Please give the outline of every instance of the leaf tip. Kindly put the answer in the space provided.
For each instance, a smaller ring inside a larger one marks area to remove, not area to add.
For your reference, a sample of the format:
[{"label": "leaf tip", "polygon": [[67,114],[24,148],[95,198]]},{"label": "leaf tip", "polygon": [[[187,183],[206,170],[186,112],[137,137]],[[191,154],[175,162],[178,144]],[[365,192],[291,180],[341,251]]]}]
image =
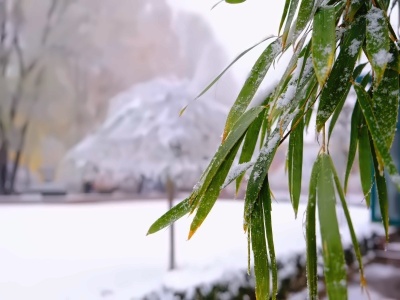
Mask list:
[{"label": "leaf tip", "polygon": [[196,231],[197,230],[190,229],[188,236],[188,239],[186,240],[190,240]]},{"label": "leaf tip", "polygon": [[179,112],[179,116],[181,117],[186,110],[188,106],[189,105],[185,105]]}]

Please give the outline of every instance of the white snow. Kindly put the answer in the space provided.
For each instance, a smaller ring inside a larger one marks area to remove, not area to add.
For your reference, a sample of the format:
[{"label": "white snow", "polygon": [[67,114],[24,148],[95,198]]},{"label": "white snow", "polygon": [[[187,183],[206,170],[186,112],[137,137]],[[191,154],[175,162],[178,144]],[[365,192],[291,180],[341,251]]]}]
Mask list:
[{"label": "white snow", "polygon": [[[167,201],[148,200],[128,203],[88,205],[18,206],[1,206],[0,214],[0,299],[25,300],[53,300],[138,299],[146,293],[166,287],[181,290],[190,288],[201,283],[207,284],[221,278],[224,274],[247,269],[247,240],[242,228],[243,201],[218,201],[208,218],[190,241],[186,240],[191,218],[185,217],[176,223],[176,249],[178,270],[167,273],[168,243],[169,229],[147,237],[145,235],[149,225],[167,209]],[[301,204],[299,210],[299,218],[295,221],[290,202],[273,203],[273,224],[276,253],[279,260],[285,261],[297,253],[304,253],[305,249],[303,217],[305,206]],[[370,224],[368,210],[360,207],[351,207],[351,213],[356,231],[359,237],[370,234],[375,227]],[[344,243],[348,242],[348,232],[344,218],[339,218]]]}]

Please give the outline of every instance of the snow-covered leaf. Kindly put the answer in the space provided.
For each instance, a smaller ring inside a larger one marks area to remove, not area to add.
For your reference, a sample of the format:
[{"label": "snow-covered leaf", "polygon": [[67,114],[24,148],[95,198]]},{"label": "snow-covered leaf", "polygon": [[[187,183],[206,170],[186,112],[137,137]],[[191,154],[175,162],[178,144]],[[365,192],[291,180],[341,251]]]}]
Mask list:
[{"label": "snow-covered leaf", "polygon": [[[192,211],[196,208],[201,198],[208,189],[211,183],[218,172],[221,166],[232,149],[237,145],[238,141],[242,139],[249,127],[258,116],[265,109],[262,107],[255,107],[250,109],[243,114],[235,125],[230,133],[224,142],[220,146],[214,156],[212,160],[207,168],[204,172],[200,180],[199,185],[193,192],[190,197],[191,201]],[[224,181],[222,181],[218,188],[220,188]]]},{"label": "snow-covered leaf", "polygon": [[365,34],[365,20],[362,18],[358,18],[345,33],[338,57],[335,62],[329,77],[325,86],[321,93],[320,102],[317,113],[317,131],[321,130],[325,123],[334,111],[343,98],[347,96],[348,92],[347,86],[350,85],[350,80]]},{"label": "snow-covered leaf", "polygon": [[[346,97],[344,97],[338,105],[335,110],[332,116],[331,120],[329,124],[328,135],[328,145],[335,125],[339,117],[342,112],[342,109],[345,103],[346,99]],[[366,63],[357,66],[354,70],[353,74],[353,78],[358,78],[366,65]],[[346,94],[348,94],[348,90],[349,90],[351,86],[349,83],[346,87],[347,89]],[[367,75],[363,77],[365,78]]]},{"label": "snow-covered leaf", "polygon": [[[374,89],[372,100],[375,116],[384,138],[386,142],[386,146],[390,149],[393,142],[396,129],[399,105],[399,76],[393,69],[388,67],[385,71],[384,75],[378,87]],[[393,57],[398,55],[397,49],[394,48],[389,54]],[[390,61],[389,65],[393,63]]]},{"label": "snow-covered leaf", "polygon": [[256,295],[257,300],[270,299],[270,266],[269,262],[265,228],[264,215],[262,203],[262,199],[258,198],[255,204],[251,217],[250,234],[251,232],[251,244],[253,252],[254,262],[254,269],[256,281],[255,283]]},{"label": "snow-covered leaf", "polygon": [[275,252],[275,248],[273,235],[272,220],[272,204],[271,193],[269,185],[268,176],[266,176],[260,195],[261,201],[262,203],[264,220],[268,250],[270,262],[271,275],[272,279],[272,287],[271,296],[272,300],[276,300],[278,292],[278,274],[276,257]]},{"label": "snow-covered leaf", "polygon": [[395,164],[392,158],[389,150],[386,145],[386,141],[377,121],[372,107],[372,101],[369,96],[361,85],[354,83],[354,87],[356,91],[357,95],[357,99],[359,103],[367,124],[370,133],[373,141],[379,167],[379,172],[382,176],[384,166],[388,172],[391,176],[393,182],[400,190],[400,178]]},{"label": "snow-covered leaf", "polygon": [[312,51],[314,67],[320,86],[323,86],[331,70],[334,58],[336,42],[335,33],[335,23],[336,19],[335,14],[335,6],[326,6],[319,9],[314,16],[312,38]]},{"label": "snow-covered leaf", "polygon": [[[250,126],[246,134],[241,153],[239,160],[239,164],[242,165],[250,162],[254,153],[260,131],[260,128],[265,118],[265,114],[261,113]],[[237,176],[232,180],[236,179],[236,193],[238,193],[242,181],[245,174],[245,172],[243,172]]]},{"label": "snow-covered leaf", "polygon": [[380,9],[373,6],[369,11],[366,17],[367,22],[366,31],[366,53],[370,61],[375,74],[374,86],[377,87],[382,79],[388,62],[390,61],[392,56],[389,51],[390,42],[388,28],[384,12]]},{"label": "snow-covered leaf", "polygon": [[300,32],[304,30],[304,29],[311,19],[312,17],[312,13],[314,6],[314,4],[315,0],[302,0],[300,6],[296,22],[296,32]]}]

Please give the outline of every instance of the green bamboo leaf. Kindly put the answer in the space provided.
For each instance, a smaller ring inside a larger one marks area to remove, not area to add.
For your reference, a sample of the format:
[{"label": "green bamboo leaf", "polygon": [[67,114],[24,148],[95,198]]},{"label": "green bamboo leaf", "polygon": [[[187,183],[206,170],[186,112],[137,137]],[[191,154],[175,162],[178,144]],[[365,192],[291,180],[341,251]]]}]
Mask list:
[{"label": "green bamboo leaf", "polygon": [[198,203],[203,195],[207,190],[210,184],[228,155],[239,140],[241,140],[244,135],[249,127],[258,116],[258,115],[262,113],[265,107],[254,107],[245,112],[239,119],[226,139],[220,146],[218,149],[209,165],[202,175],[198,185],[197,186],[190,197],[189,196],[192,208],[192,212],[196,208]]},{"label": "green bamboo leaf", "polygon": [[226,3],[233,4],[237,4],[245,2],[247,0],[225,0]]},{"label": "green bamboo leaf", "polygon": [[312,38],[312,50],[314,69],[320,86],[323,86],[331,70],[335,54],[336,39],[335,34],[336,21],[335,12],[335,6],[325,6],[320,8],[319,8],[314,16]]},{"label": "green bamboo leaf", "polygon": [[251,239],[254,261],[255,280],[256,282],[255,286],[256,290],[256,299],[259,300],[269,299],[270,295],[270,278],[269,263],[265,233],[265,226],[264,222],[262,204],[261,199],[258,199],[253,210],[251,218]]},{"label": "green bamboo leaf", "polygon": [[270,126],[269,121],[267,115],[268,117],[268,110],[265,110],[263,121],[261,129],[260,138],[259,148],[261,149],[264,144],[266,136],[270,133]]},{"label": "green bamboo leaf", "polygon": [[[241,153],[239,160],[239,164],[248,163],[251,159],[253,155],[258,139],[260,133],[260,129],[263,122],[265,116],[262,112],[253,122],[250,126],[246,134]],[[237,177],[236,184],[236,193],[238,193],[242,181],[245,173],[244,171],[240,176]]]},{"label": "green bamboo leaf", "polygon": [[344,185],[344,191],[347,192],[348,182],[348,181],[350,174],[354,161],[356,154],[357,147],[358,141],[359,126],[361,115],[361,111],[358,103],[357,101],[354,107],[351,119],[350,140],[349,145],[348,156],[345,174]]},{"label": "green bamboo leaf", "polygon": [[326,85],[322,91],[320,99],[320,102],[317,113],[317,131],[320,131],[326,122],[343,98],[347,97],[348,91],[347,87],[350,83],[351,76],[365,35],[365,18],[358,18],[346,32],[345,32],[340,52],[336,61],[328,78]]},{"label": "green bamboo leaf", "polygon": [[359,267],[360,275],[360,282],[362,287],[366,287],[367,283],[365,277],[363,265],[361,252],[355,231],[353,225],[352,221],[343,190],[338,175],[331,157],[329,156],[330,165],[331,171],[333,174],[334,180],[339,197],[341,201],[342,207],[345,215],[353,245],[354,250]]},{"label": "green bamboo leaf", "polygon": [[386,145],[386,141],[384,137],[374,114],[372,107],[372,101],[369,96],[361,85],[354,83],[353,85],[357,94],[357,100],[359,103],[367,124],[370,133],[374,144],[379,165],[380,174],[383,175],[383,167],[385,166],[388,172],[391,176],[392,181],[397,187],[400,191],[400,178],[395,164],[394,163],[389,150]]},{"label": "green bamboo leaf", "polygon": [[[399,75],[395,71],[388,67],[385,72],[383,77],[378,87],[374,89],[372,100],[375,116],[384,139],[385,139],[387,148],[390,149],[392,145],[395,135],[398,115],[399,103]],[[394,48],[390,55],[393,56],[397,56],[397,50]],[[389,62],[391,65],[393,62]]]},{"label": "green bamboo leaf", "polygon": [[[342,109],[346,100],[346,97],[344,97],[338,105],[333,114],[329,125],[328,136],[328,145],[335,125],[338,119],[338,118],[342,111]],[[353,78],[358,78],[366,65],[366,63],[365,63],[357,66],[354,70],[353,74]],[[345,93],[347,94],[351,86],[350,84],[346,86],[347,90]]]},{"label": "green bamboo leaf", "polygon": [[285,4],[282,15],[279,28],[278,32],[279,34],[285,21],[287,16],[289,7],[291,2],[291,0],[286,0],[285,3]]},{"label": "green bamboo leaf", "polygon": [[302,0],[299,10],[296,22],[296,33],[299,33],[303,31],[311,19],[313,15],[313,11],[315,0]]},{"label": "green bamboo leaf", "polygon": [[384,12],[380,9],[373,6],[369,11],[366,17],[367,22],[366,31],[366,53],[371,63],[373,69],[375,73],[375,77],[374,86],[377,87],[382,79],[388,62],[391,56],[389,52],[390,42],[388,28],[388,26]]},{"label": "green bamboo leaf", "polygon": [[[300,198],[301,190],[302,176],[303,154],[303,143],[304,121],[303,116],[301,111],[296,117],[293,121],[292,132],[289,138],[288,155],[288,168],[289,188],[289,192],[292,204],[295,214],[295,218],[297,218],[297,215]],[[297,126],[293,130],[293,125]]]},{"label": "green bamboo leaf", "polygon": [[374,171],[376,187],[379,204],[382,221],[383,226],[385,231],[386,240],[389,241],[389,204],[387,187],[385,175],[380,173],[378,159],[377,161],[375,149],[374,151],[373,146],[373,141],[370,140],[372,155],[374,166]]},{"label": "green bamboo leaf", "polygon": [[277,149],[279,145],[280,139],[280,135],[279,128],[276,128],[272,134],[268,136],[265,144],[262,148],[254,166],[249,179],[245,198],[244,221],[244,230],[246,231],[249,223],[249,219],[255,202],[258,198],[264,181],[273,158]]},{"label": "green bamboo leaf", "polygon": [[314,89],[313,93],[310,95],[310,99],[307,104],[306,108],[305,121],[305,126],[306,130],[308,130],[312,115],[313,115],[313,108],[316,101],[316,97],[317,95],[318,89]]},{"label": "green bamboo leaf", "polygon": [[190,226],[190,230],[189,232],[188,239],[190,239],[204,221],[208,215],[215,203],[220,193],[221,189],[230,169],[235,158],[242,141],[242,139],[240,139],[231,150],[224,160],[216,175],[214,177],[208,188],[202,196],[196,213]]},{"label": "green bamboo leaf", "polygon": [[237,121],[240,116],[245,112],[250,102],[253,98],[255,94],[266,74],[268,70],[272,63],[281,51],[281,43],[280,39],[277,39],[268,46],[260,56],[254,65],[249,76],[246,81],[241,90],[233,106],[228,115],[223,135],[223,140],[226,138],[233,126]]},{"label": "green bamboo leaf", "polygon": [[312,169],[309,187],[309,195],[306,213],[306,235],[307,267],[306,265],[307,275],[308,299],[313,300],[318,299],[318,279],[317,268],[318,264],[317,259],[318,257],[316,239],[316,211],[317,187],[318,179],[320,171],[320,166],[321,156],[318,156],[314,164]]},{"label": "green bamboo leaf", "polygon": [[368,128],[365,122],[364,118],[360,119],[359,132],[358,134],[359,138],[358,144],[359,162],[359,167],[360,173],[361,185],[366,202],[368,208],[370,205],[370,200],[371,196],[370,196],[373,183],[373,172],[372,174],[373,167],[373,163],[371,155],[371,149],[369,139]]},{"label": "green bamboo leaf", "polygon": [[270,262],[270,266],[272,275],[272,300],[275,300],[278,292],[278,282],[277,265],[273,238],[272,221],[272,203],[269,185],[268,179],[268,175],[267,175],[263,186],[261,190],[260,195],[261,200],[263,209],[264,221],[265,225],[267,242]]},{"label": "green bamboo leaf", "polygon": [[317,186],[317,198],[321,237],[323,253],[324,267],[325,282],[329,299],[347,299],[347,287],[345,263],[343,248],[341,242],[338,222],[336,212],[336,198],[332,171],[330,167],[330,157],[326,154],[321,154],[320,173]]},{"label": "green bamboo leaf", "polygon": [[290,3],[289,10],[287,16],[284,30],[282,36],[282,48],[285,48],[288,43],[287,44],[287,40],[292,24],[298,5],[299,0],[291,0]]},{"label": "green bamboo leaf", "polygon": [[[262,43],[273,37],[274,36],[270,36],[266,38],[265,38],[256,44],[249,48],[244,51],[237,56],[221,73],[204,89],[192,100],[192,102],[198,99],[202,96],[227,72],[230,68],[233,65],[241,58],[250,51]],[[179,113],[181,115],[184,113],[187,108],[189,104],[184,107],[183,107]]]},{"label": "green bamboo leaf", "polygon": [[157,232],[167,227],[185,215],[189,213],[190,209],[189,200],[189,198],[186,198],[186,199],[180,202],[180,203],[173,207],[151,225],[147,233],[147,235],[149,235]]},{"label": "green bamboo leaf", "polygon": [[396,46],[395,43],[391,42],[390,46],[390,50],[391,58],[389,62],[388,61],[387,69],[393,70],[394,71],[398,74],[400,74],[400,62],[399,51],[398,51]]}]

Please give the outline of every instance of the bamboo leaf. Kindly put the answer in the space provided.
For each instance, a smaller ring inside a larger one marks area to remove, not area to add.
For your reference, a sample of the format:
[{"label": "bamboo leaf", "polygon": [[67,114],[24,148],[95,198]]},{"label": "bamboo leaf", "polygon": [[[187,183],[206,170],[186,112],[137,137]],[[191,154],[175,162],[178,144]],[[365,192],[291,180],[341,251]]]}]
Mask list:
[{"label": "bamboo leaf", "polygon": [[325,86],[321,93],[320,102],[317,113],[317,131],[320,131],[339,103],[347,96],[348,92],[347,86],[350,85],[350,80],[365,34],[365,20],[359,17],[345,33],[338,57],[334,64]]},{"label": "bamboo leaf", "polygon": [[330,167],[329,156],[325,154],[321,154],[320,174],[318,179],[317,190],[317,198],[321,237],[322,242],[325,280],[329,300],[330,299],[347,299],[347,286],[345,264],[343,248],[341,242],[338,222],[336,212],[336,199],[332,171]]},{"label": "bamboo leaf", "polygon": [[336,187],[342,206],[346,219],[351,237],[354,250],[359,267],[360,275],[360,282],[362,287],[366,287],[367,283],[365,277],[361,253],[359,245],[350,214],[342,187],[331,157],[329,155],[330,166],[334,179]]},{"label": "bamboo leaf", "polygon": [[265,109],[262,107],[255,107],[250,109],[243,114],[235,125],[225,141],[221,144],[209,165],[203,174],[197,187],[193,192],[190,198],[192,209],[196,208],[198,203],[203,195],[207,190],[210,184],[228,155],[239,140],[241,140],[244,135],[249,127],[258,116]]},{"label": "bamboo leaf", "polygon": [[180,203],[173,207],[151,225],[147,233],[147,235],[149,235],[157,232],[167,227],[182,217],[190,212],[189,198],[186,198],[186,199],[180,202]]},{"label": "bamboo leaf", "polygon": [[377,160],[375,151],[373,148],[373,141],[370,141],[371,145],[373,162],[374,164],[374,171],[376,187],[379,204],[382,222],[385,232],[386,239],[388,242],[389,238],[389,204],[387,187],[386,180],[384,174],[380,174],[378,160]]},{"label": "bamboo leaf", "polygon": [[373,174],[372,172],[373,168],[370,143],[369,140],[368,128],[365,122],[364,118],[360,119],[359,132],[359,144],[358,148],[359,156],[359,165],[361,184],[364,196],[366,201],[367,207],[370,207],[370,196],[373,183]]},{"label": "bamboo leaf", "polygon": [[299,10],[296,22],[296,33],[299,33],[304,30],[306,26],[311,19],[313,15],[312,12],[313,12],[314,4],[315,0],[302,0]]},{"label": "bamboo leaf", "polygon": [[242,88],[233,106],[228,115],[223,135],[223,141],[225,139],[240,116],[244,113],[255,94],[266,74],[268,70],[272,63],[281,51],[281,43],[280,39],[277,39],[268,46],[260,56],[253,67],[249,76]]},{"label": "bamboo leaf", "polygon": [[350,5],[347,13],[345,16],[346,21],[350,24],[352,22],[353,22],[355,17],[357,13],[361,8],[361,7],[366,5],[365,4],[363,1],[350,1]]},{"label": "bamboo leaf", "polygon": [[[398,74],[388,66],[380,83],[374,91],[372,100],[375,116],[387,147],[389,149],[391,148],[396,130],[399,106],[399,74]],[[390,56],[397,56],[397,49],[392,49]],[[389,65],[394,63],[390,62]]]},{"label": "bamboo leaf", "polygon": [[323,86],[331,70],[333,63],[335,51],[336,38],[335,35],[335,24],[336,20],[335,13],[335,6],[325,6],[320,8],[319,8],[314,16],[312,38],[312,45],[313,63],[316,75],[320,86]]},{"label": "bamboo leaf", "polygon": [[289,138],[288,155],[288,168],[289,188],[289,192],[292,204],[295,214],[295,218],[297,218],[298,208],[300,200],[302,177],[303,153],[303,143],[304,121],[302,114],[301,111],[293,121],[292,130],[294,124],[296,127],[292,132]]},{"label": "bamboo leaf", "polygon": [[254,265],[255,277],[256,299],[259,300],[269,299],[270,295],[270,279],[269,262],[267,250],[267,246],[265,234],[265,228],[263,216],[263,212],[261,199],[258,199],[253,210],[251,218],[251,240],[254,259]]},{"label": "bamboo leaf", "polygon": [[306,213],[306,235],[307,267],[306,265],[307,275],[308,299],[313,300],[318,299],[318,277],[317,275],[318,257],[316,239],[316,206],[318,177],[320,172],[320,161],[321,156],[318,156],[317,160],[315,161],[312,169],[309,187],[309,195],[307,208]]},{"label": "bamboo leaf", "polygon": [[383,77],[387,64],[391,57],[389,51],[390,42],[388,28],[385,15],[383,11],[378,8],[373,6],[369,11],[366,17],[367,22],[366,31],[366,53],[371,63],[373,69],[375,73],[375,77],[374,86],[377,87]]},{"label": "bamboo leaf", "polygon": [[190,226],[190,230],[189,232],[188,239],[190,239],[204,221],[208,215],[215,203],[220,193],[221,189],[230,169],[234,159],[241,144],[242,139],[240,139],[231,150],[223,162],[217,173],[214,177],[208,188],[202,196],[196,213]]},{"label": "bamboo leaf", "polygon": [[[328,145],[335,125],[339,116],[342,111],[342,109],[346,100],[346,97],[344,97],[338,105],[336,109],[335,110],[329,125],[328,136]],[[354,80],[355,79],[357,79],[360,75],[362,71],[366,65],[366,63],[358,65],[354,70],[353,75]],[[346,86],[347,90],[345,93],[347,94],[351,86],[350,84]],[[366,77],[365,75],[364,78]]]},{"label": "bamboo leaf", "polygon": [[259,155],[254,166],[249,179],[245,198],[244,221],[244,230],[246,231],[254,204],[256,200],[259,196],[262,186],[271,163],[277,149],[280,141],[280,137],[279,128],[277,128],[267,139],[266,143],[261,150]]},{"label": "bamboo leaf", "polygon": [[225,0],[226,3],[233,4],[237,4],[245,2],[247,0]]},{"label": "bamboo leaf", "polygon": [[344,191],[347,192],[348,182],[348,181],[350,174],[354,161],[356,154],[357,147],[358,141],[359,126],[361,115],[361,111],[358,103],[356,102],[355,106],[354,107],[351,119],[350,140],[349,145],[348,156],[345,174],[344,185]]},{"label": "bamboo leaf", "polygon": [[[372,107],[371,100],[369,96],[361,85],[354,83],[354,87],[356,91],[357,95],[357,100],[359,103],[373,141],[374,142],[374,146],[378,160],[380,173],[382,176],[383,172],[383,167],[385,166],[388,172],[391,176],[393,182],[400,190],[400,178],[395,164],[394,163],[389,150],[386,145],[386,141],[384,137],[374,114]],[[385,165],[383,166],[380,161]]]},{"label": "bamboo leaf", "polygon": [[285,21],[287,16],[289,7],[291,2],[291,0],[286,0],[285,3],[285,4],[282,15],[279,28],[278,32],[280,33],[280,32]]},{"label": "bamboo leaf", "polygon": [[262,202],[263,211],[267,242],[270,262],[270,267],[272,275],[272,300],[276,299],[278,291],[278,282],[277,265],[275,253],[273,237],[272,220],[272,203],[269,185],[268,176],[266,176],[264,184],[260,193],[261,202]]},{"label": "bamboo leaf", "polygon": [[[194,101],[198,99],[202,96],[227,72],[230,68],[233,65],[241,58],[250,51],[262,43],[273,37],[274,36],[269,36],[251,47],[247,49],[241,53],[224,69],[215,79],[211,81],[211,83],[196,96],[193,100]],[[183,107],[179,113],[181,115],[184,113],[187,108],[189,104],[184,107]]]},{"label": "bamboo leaf", "polygon": [[284,30],[282,36],[282,48],[285,48],[288,43],[287,44],[287,40],[289,33],[298,5],[299,0],[291,0],[288,12]]},{"label": "bamboo leaf", "polygon": [[[262,112],[253,122],[250,126],[246,134],[241,153],[239,160],[239,164],[247,163],[247,162],[251,161],[257,142],[259,134],[260,134],[260,129],[264,119],[264,115]],[[236,184],[236,194],[237,194],[240,188],[241,183],[243,179],[245,172],[244,172],[239,176],[237,177]]]}]

